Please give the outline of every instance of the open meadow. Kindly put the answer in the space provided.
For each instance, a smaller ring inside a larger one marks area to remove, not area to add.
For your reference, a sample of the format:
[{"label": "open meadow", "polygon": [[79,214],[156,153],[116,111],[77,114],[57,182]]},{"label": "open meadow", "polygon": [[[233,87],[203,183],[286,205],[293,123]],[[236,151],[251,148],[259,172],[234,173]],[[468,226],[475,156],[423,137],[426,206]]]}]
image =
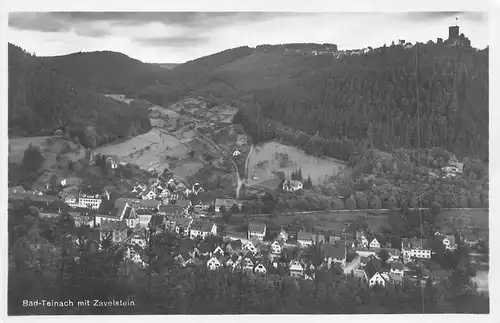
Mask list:
[{"label": "open meadow", "polygon": [[102,146],[95,149],[96,153],[107,155],[114,155],[118,156],[121,162],[130,163],[135,164],[144,169],[155,169],[160,172],[169,167],[169,160],[176,159],[184,157],[189,151],[189,147],[181,142],[175,137],[157,128],[155,128],[146,133],[129,139],[120,143]]},{"label": "open meadow", "polygon": [[[292,172],[301,168],[304,179],[310,176],[313,184],[322,184],[328,176],[333,176],[338,174],[346,167],[344,163],[330,158],[321,158],[306,154],[303,150],[290,146],[284,145],[275,141],[271,141],[260,146],[254,148],[249,158],[248,171],[248,185],[251,186],[259,184],[275,177],[273,171],[282,171],[289,177]],[[252,179],[254,168],[257,180]]]}]

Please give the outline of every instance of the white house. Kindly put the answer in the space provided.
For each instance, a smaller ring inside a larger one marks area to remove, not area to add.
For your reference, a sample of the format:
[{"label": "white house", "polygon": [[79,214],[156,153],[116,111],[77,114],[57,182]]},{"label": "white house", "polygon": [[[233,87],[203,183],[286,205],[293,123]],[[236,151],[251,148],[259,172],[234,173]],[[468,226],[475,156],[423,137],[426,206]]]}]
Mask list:
[{"label": "white house", "polygon": [[371,287],[373,287],[377,285],[381,286],[385,286],[386,284],[386,280],[380,272],[376,272],[372,277],[368,279],[369,285]]},{"label": "white house", "polygon": [[367,248],[369,244],[369,242],[366,237],[365,235],[361,235],[360,240],[361,243],[364,248]]},{"label": "white house", "polygon": [[232,155],[234,156],[232,157],[236,157],[241,155],[241,152],[239,150],[235,150]]},{"label": "white house", "polygon": [[289,265],[289,268],[290,276],[295,277],[301,277],[304,273],[304,269],[300,262],[296,261],[297,260],[292,260]]},{"label": "white house", "polygon": [[263,240],[266,233],[266,224],[262,223],[249,223],[248,228],[248,239],[251,239],[252,237],[256,237],[260,240]]},{"label": "white house", "polygon": [[287,242],[288,238],[288,233],[286,233],[286,232],[283,228],[282,226],[281,229],[281,230],[278,235],[278,239],[280,239],[284,242]]},{"label": "white house", "polygon": [[379,242],[375,237],[370,243],[370,245],[369,243],[370,248],[379,248],[381,247]]},{"label": "white house", "polygon": [[249,271],[253,271],[254,267],[254,263],[253,262],[250,258],[246,257],[247,258],[244,258],[242,262],[243,268],[244,270]]},{"label": "white house", "polygon": [[149,200],[156,199],[157,195],[155,191],[154,190],[150,190],[147,192],[143,193],[141,197],[142,197],[143,200]]},{"label": "white house", "polygon": [[219,269],[221,266],[221,264],[218,259],[214,256],[213,256],[207,261],[207,265],[208,269],[213,270]]},{"label": "white house", "polygon": [[277,254],[281,254],[281,253],[283,249],[283,244],[282,240],[276,239],[271,245],[271,247],[272,253]]},{"label": "white house", "polygon": [[311,246],[313,243],[312,238],[312,234],[309,232],[299,231],[297,235],[297,241],[300,246],[303,247]]},{"label": "white house", "polygon": [[390,273],[393,275],[403,276],[404,274],[404,267],[403,263],[399,262],[392,262],[388,265],[390,265]]},{"label": "white house", "polygon": [[257,264],[254,268],[254,272],[258,274],[266,274],[267,272],[267,270],[263,263],[261,263]]},{"label": "white house", "polygon": [[146,239],[142,236],[144,235],[138,234],[133,234],[130,240],[131,245],[137,245],[144,249],[146,246]]},{"label": "white house", "polygon": [[253,253],[254,254],[258,252],[258,247],[259,247],[261,243],[260,240],[255,237],[254,237],[244,244],[244,249],[249,251]]},{"label": "white house", "polygon": [[402,250],[405,261],[411,258],[431,259],[431,249],[428,245],[428,241],[424,239],[414,239],[410,240],[406,238],[402,238],[402,245],[401,250]]}]

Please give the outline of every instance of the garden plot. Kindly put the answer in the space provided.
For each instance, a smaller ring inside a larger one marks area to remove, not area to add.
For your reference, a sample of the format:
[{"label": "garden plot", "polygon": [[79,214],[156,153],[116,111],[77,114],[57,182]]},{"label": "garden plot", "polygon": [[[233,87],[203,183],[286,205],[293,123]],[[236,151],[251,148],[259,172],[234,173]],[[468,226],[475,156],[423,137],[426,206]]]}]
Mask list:
[{"label": "garden plot", "polygon": [[[322,184],[327,177],[337,175],[347,166],[343,163],[333,159],[315,157],[307,154],[303,151],[292,146],[285,145],[272,141],[254,148],[249,158],[248,171],[248,186],[255,185],[275,177],[275,172],[283,172],[289,177],[292,172],[301,168],[304,179],[310,176],[313,184]],[[258,179],[253,179],[254,174]]]}]

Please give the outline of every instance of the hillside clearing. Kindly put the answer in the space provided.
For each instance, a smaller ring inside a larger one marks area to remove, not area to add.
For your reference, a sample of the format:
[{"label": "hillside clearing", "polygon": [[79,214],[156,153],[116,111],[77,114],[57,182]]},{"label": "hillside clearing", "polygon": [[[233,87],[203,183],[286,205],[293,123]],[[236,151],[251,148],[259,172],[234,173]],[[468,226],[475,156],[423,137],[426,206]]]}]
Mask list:
[{"label": "hillside clearing", "polygon": [[[275,141],[271,141],[255,148],[249,158],[248,173],[248,186],[256,185],[275,177],[272,171],[283,171],[288,178],[292,172],[301,168],[304,179],[310,176],[313,184],[323,184],[327,176],[335,176],[346,167],[342,162],[331,159],[323,158],[308,155],[303,151],[292,146],[284,145]],[[254,168],[257,180],[252,179]]]},{"label": "hillside clearing", "polygon": [[157,169],[157,171],[162,171],[169,166],[169,160],[181,158],[187,154],[189,150],[188,146],[181,143],[179,139],[160,130],[155,128],[144,134],[132,138],[123,142],[99,147],[94,152],[106,155],[115,155],[119,157],[121,162],[130,163],[135,164],[144,169]]}]

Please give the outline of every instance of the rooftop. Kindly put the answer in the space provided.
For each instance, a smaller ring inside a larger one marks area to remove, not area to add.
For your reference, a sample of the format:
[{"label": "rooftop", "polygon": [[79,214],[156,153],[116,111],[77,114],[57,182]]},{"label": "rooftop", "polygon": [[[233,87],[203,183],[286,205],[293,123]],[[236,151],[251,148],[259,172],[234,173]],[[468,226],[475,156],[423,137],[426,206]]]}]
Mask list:
[{"label": "rooftop", "polygon": [[257,232],[262,233],[264,232],[266,228],[266,224],[262,223],[249,223],[248,226],[248,231],[253,232]]}]

